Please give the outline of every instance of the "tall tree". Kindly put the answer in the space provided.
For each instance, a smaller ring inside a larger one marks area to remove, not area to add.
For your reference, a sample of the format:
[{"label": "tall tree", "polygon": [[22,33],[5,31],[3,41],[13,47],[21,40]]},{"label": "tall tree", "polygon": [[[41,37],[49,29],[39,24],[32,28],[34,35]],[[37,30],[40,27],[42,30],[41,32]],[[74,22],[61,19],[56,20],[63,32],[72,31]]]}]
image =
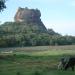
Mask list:
[{"label": "tall tree", "polygon": [[5,2],[7,1],[5,0],[0,0],[0,12],[5,8],[6,8]]}]

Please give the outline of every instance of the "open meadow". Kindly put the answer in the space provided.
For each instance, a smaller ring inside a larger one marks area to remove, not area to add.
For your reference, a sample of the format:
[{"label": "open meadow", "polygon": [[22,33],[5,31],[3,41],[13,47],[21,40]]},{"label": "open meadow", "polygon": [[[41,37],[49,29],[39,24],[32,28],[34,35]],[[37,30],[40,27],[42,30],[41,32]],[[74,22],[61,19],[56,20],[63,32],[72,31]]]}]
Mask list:
[{"label": "open meadow", "polygon": [[58,71],[57,66],[59,62],[62,57],[71,56],[75,56],[75,45],[71,45],[67,46],[44,46],[28,47],[20,47],[14,48],[16,47],[12,48],[0,48],[0,75],[75,75],[75,70],[74,72],[69,69],[66,71],[59,70]]}]

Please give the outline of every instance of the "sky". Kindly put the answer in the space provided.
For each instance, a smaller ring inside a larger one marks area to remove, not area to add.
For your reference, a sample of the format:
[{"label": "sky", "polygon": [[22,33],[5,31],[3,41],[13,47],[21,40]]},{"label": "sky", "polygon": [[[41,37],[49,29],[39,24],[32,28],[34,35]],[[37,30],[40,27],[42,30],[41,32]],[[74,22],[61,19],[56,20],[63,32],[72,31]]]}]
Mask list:
[{"label": "sky", "polygon": [[17,11],[18,7],[22,7],[23,8],[28,7],[30,9],[34,9],[38,8],[40,10],[41,14],[41,19],[44,24],[46,27],[46,28],[50,28],[54,30],[54,31],[59,33],[63,35],[71,35],[75,36],[75,0],[7,0],[6,3],[7,8],[5,9],[4,10],[4,11],[0,13],[0,23],[3,23],[9,21],[7,22],[12,21],[14,21],[14,16]]}]

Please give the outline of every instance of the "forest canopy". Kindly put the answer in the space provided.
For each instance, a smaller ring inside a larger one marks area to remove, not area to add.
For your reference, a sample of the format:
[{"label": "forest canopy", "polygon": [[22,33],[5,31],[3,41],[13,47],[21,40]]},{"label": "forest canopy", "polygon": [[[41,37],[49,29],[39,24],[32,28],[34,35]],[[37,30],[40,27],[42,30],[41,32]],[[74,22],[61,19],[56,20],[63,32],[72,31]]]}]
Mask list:
[{"label": "forest canopy", "polygon": [[48,45],[46,46],[51,45],[70,45],[75,44],[75,37],[73,36],[67,36],[69,35],[63,36],[58,33],[57,33],[52,29],[47,29],[47,31],[44,31],[43,27],[42,29],[38,27],[38,24],[32,23],[32,22],[28,24],[29,23],[24,22],[26,23],[20,22],[22,23],[11,22],[7,22],[3,24],[0,26],[0,47],[17,47],[32,46],[44,46]]}]

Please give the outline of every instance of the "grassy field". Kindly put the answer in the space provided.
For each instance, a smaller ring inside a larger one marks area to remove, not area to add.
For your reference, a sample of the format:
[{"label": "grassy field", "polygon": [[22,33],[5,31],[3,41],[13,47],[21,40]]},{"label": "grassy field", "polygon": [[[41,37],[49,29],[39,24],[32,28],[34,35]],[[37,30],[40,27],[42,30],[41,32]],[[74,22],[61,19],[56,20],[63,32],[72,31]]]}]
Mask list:
[{"label": "grassy field", "polygon": [[0,48],[0,75],[75,75],[75,70],[74,72],[70,69],[66,71],[58,70],[57,67],[59,60],[63,57],[70,56],[74,56],[75,54],[75,45],[70,45],[72,46],[46,46],[30,47],[25,47],[19,48],[21,47],[13,48]]}]

